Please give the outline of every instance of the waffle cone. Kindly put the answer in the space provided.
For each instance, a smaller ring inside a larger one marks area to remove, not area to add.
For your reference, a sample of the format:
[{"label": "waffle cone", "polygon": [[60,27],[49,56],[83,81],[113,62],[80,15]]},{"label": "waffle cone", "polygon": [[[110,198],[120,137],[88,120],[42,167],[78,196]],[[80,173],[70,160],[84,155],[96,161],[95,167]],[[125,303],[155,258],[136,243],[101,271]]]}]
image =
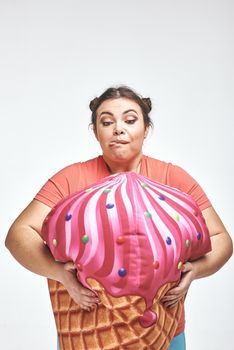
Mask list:
[{"label": "waffle cone", "polygon": [[97,308],[89,312],[80,308],[71,298],[63,285],[58,282],[52,280],[48,280],[50,294],[61,350],[147,350],[167,350],[174,335],[180,319],[183,308],[184,298],[172,308],[167,309],[160,303],[160,299],[165,295],[167,291],[178,283],[169,283],[161,287],[156,296],[153,303],[152,310],[157,314],[158,318],[157,323],[150,327],[146,328],[140,327],[139,318],[144,312],[145,308],[145,302],[143,298],[139,296],[134,296],[114,297],[107,293],[101,285],[95,280],[88,280],[90,286],[98,292],[100,303]]}]

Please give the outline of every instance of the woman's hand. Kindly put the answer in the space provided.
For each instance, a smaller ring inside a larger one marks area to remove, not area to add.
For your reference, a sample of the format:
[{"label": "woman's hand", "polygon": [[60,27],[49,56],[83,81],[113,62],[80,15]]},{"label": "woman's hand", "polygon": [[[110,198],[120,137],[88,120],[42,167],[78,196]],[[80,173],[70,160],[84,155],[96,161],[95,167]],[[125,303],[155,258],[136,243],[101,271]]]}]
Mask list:
[{"label": "woman's hand", "polygon": [[182,272],[182,276],[178,286],[174,287],[167,292],[164,297],[160,300],[164,305],[164,306],[169,308],[173,307],[177,303],[178,303],[181,298],[186,295],[190,286],[190,285],[195,278],[195,273],[193,264],[191,262],[187,262],[183,265]]},{"label": "woman's hand", "polygon": [[63,264],[63,268],[60,281],[64,286],[73,300],[83,309],[89,311],[95,307],[99,302],[99,300],[96,294],[87,288],[83,287],[83,285],[78,281],[77,276],[76,268],[72,262],[68,262],[68,263]]}]

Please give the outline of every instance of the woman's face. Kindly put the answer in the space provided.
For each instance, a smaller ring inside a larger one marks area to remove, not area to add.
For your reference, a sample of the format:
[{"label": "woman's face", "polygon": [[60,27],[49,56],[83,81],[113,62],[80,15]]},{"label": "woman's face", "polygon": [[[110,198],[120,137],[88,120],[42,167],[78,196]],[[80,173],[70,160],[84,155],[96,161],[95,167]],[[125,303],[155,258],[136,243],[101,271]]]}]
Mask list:
[{"label": "woman's face", "polygon": [[148,127],[145,128],[143,116],[140,106],[134,101],[130,99],[121,97],[116,99],[109,99],[103,102],[98,108],[96,113],[97,117],[96,122],[96,128],[94,129],[95,135],[100,144],[104,156],[113,161],[129,160],[139,155],[142,151],[142,146],[144,138],[147,136],[148,131]]}]

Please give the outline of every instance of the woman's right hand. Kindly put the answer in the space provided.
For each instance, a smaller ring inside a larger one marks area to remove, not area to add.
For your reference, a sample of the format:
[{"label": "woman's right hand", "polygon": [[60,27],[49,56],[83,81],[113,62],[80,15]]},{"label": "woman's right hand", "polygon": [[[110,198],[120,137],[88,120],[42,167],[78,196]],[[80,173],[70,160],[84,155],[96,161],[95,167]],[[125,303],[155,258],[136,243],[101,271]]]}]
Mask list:
[{"label": "woman's right hand", "polygon": [[84,287],[79,281],[77,277],[77,272],[76,268],[72,262],[68,262],[68,263],[63,264],[62,269],[60,281],[64,286],[73,300],[83,309],[89,311],[91,311],[99,302],[99,300],[96,294],[87,288]]}]

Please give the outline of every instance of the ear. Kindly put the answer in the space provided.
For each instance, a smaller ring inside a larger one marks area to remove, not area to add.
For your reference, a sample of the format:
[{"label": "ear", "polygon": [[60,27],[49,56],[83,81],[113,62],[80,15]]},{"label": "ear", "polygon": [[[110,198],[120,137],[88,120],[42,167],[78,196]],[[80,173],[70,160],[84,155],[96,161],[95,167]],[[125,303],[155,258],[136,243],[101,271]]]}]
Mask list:
[{"label": "ear", "polygon": [[149,126],[148,125],[145,129],[144,139],[145,138],[146,138],[148,134],[149,130]]},{"label": "ear", "polygon": [[98,142],[99,140],[96,128],[94,127],[93,126],[93,131],[95,136],[97,140]]}]

